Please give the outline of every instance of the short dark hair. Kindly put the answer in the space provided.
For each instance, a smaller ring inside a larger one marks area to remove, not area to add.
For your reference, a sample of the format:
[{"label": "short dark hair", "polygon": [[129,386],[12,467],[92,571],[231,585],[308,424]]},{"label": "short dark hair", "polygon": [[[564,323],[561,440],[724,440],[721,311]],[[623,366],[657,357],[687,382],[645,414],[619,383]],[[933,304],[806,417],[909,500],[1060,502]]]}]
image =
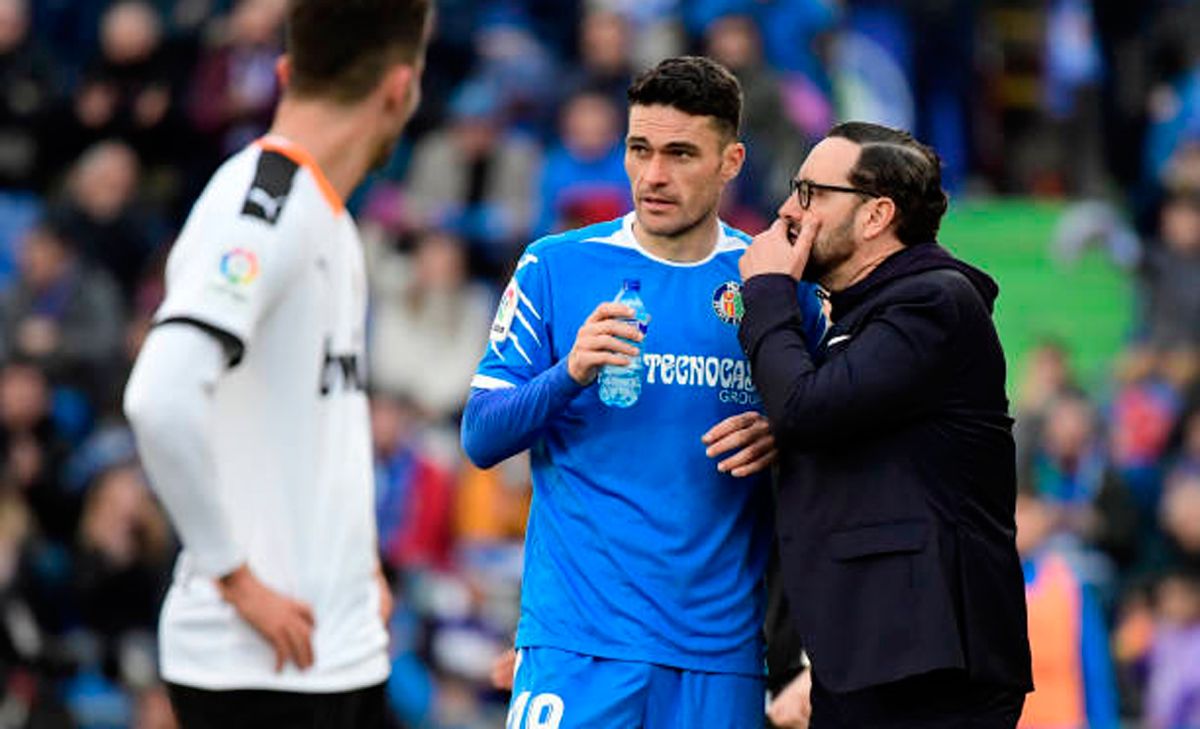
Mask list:
[{"label": "short dark hair", "polygon": [[834,127],[826,136],[843,138],[861,145],[860,156],[849,174],[850,185],[893,200],[896,206],[896,235],[903,244],[910,245],[934,240],[948,206],[948,197],[941,185],[941,159],[932,148],[919,142],[909,132],[867,122],[845,122]]},{"label": "short dark hair", "polygon": [[722,132],[736,140],[740,129],[742,98],[741,86],[735,76],[724,66],[709,58],[697,56],[682,56],[663,60],[658,65],[639,74],[627,90],[629,105],[661,105],[671,107],[693,116],[708,116],[713,118]]},{"label": "short dark hair", "polygon": [[379,82],[389,65],[399,62],[415,62],[424,51],[431,0],[289,0],[286,37],[292,68],[289,90],[301,96],[321,96],[348,103],[364,98]]}]

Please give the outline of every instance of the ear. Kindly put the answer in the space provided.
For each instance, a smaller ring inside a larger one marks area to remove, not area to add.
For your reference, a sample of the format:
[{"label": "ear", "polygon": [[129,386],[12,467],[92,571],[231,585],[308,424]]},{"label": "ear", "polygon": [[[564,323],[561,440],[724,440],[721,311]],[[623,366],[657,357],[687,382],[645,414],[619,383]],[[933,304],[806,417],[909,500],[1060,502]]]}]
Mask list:
[{"label": "ear", "polygon": [[275,72],[281,89],[286,90],[289,86],[292,73],[292,67],[289,55],[285,53],[279,56],[276,61],[275,68]]},{"label": "ear", "polygon": [[722,154],[720,174],[723,182],[727,183],[737,177],[740,172],[745,161],[746,153],[746,149],[743,143],[734,141],[724,146]]},{"label": "ear", "polygon": [[390,107],[405,109],[407,114],[412,93],[419,91],[414,86],[416,82],[415,70],[411,64],[397,64],[390,67],[386,72],[381,84],[385,104]]},{"label": "ear", "polygon": [[896,206],[894,201],[888,197],[870,199],[867,213],[863,231],[863,237],[868,240],[877,237],[890,228],[896,217]]}]

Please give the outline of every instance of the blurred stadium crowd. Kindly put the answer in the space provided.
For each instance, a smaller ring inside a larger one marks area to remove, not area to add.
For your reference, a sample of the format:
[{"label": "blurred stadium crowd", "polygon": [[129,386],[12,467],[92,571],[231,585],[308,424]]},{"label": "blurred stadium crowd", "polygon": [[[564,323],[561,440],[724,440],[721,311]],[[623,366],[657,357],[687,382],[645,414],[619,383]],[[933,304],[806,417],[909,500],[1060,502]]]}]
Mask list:
[{"label": "blurred stadium crowd", "polygon": [[[507,697],[488,689],[488,668],[515,628],[523,524],[529,498],[528,465],[516,459],[484,473],[466,464],[457,447],[457,421],[501,285],[520,247],[543,233],[618,216],[631,206],[623,169],[624,92],[633,72],[668,54],[706,52],[734,69],[744,86],[748,166],[725,202],[724,219],[753,232],[765,227],[806,149],[835,119],[864,118],[909,128],[942,152],[947,184],[957,198],[997,194],[1104,201],[1096,215],[1122,210],[1132,243],[1119,255],[1137,276],[1137,325],[1103,386],[1080,388],[1063,345],[1049,340],[1032,351],[1013,390],[1021,465],[1020,546],[1032,565],[1085,597],[1077,644],[1041,653],[1045,702],[1085,688],[1092,725],[1200,726],[1200,41],[1200,5],[1179,0],[1149,2],[909,0],[440,0],[422,107],[395,159],[350,201],[367,240],[372,299],[369,345],[381,553],[397,591],[390,697],[401,726],[470,728],[502,726]],[[0,686],[0,727],[172,727],[155,668],[153,627],[176,543],[142,476],[119,406],[122,384],[161,294],[161,265],[190,203],[221,159],[266,131],[279,90],[273,66],[281,47],[282,0],[0,0]],[[1034,651],[1062,607],[1040,578],[1029,587]]]}]

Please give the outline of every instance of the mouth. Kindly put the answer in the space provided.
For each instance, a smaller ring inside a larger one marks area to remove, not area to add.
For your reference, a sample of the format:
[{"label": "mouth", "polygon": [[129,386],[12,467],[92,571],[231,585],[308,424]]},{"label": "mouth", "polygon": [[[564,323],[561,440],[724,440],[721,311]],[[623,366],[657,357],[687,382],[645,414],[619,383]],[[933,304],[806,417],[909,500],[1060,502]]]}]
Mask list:
[{"label": "mouth", "polygon": [[677,202],[669,198],[658,196],[643,196],[639,199],[643,208],[650,210],[663,211],[671,208],[677,206]]},{"label": "mouth", "polygon": [[799,225],[795,223],[789,223],[787,227],[787,236],[789,243],[794,245],[799,236],[801,230]]}]

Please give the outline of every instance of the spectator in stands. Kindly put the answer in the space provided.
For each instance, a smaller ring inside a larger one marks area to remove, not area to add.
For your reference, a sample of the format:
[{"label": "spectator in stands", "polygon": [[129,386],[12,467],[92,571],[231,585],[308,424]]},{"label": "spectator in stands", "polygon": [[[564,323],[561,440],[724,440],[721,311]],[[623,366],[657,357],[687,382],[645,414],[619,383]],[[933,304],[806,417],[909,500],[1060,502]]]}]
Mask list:
[{"label": "spectator in stands", "polygon": [[1123,355],[1115,373],[1116,385],[1109,413],[1110,434],[1108,448],[1114,468],[1128,488],[1139,521],[1138,530],[1145,549],[1153,539],[1167,456],[1172,434],[1186,405],[1186,400],[1196,378],[1198,362],[1195,353],[1186,349],[1157,350],[1146,346],[1136,346]]},{"label": "spectator in stands", "polygon": [[427,453],[428,446],[421,440],[422,420],[417,408],[403,399],[377,392],[371,399],[371,417],[376,479],[376,510],[381,552],[388,567],[401,573],[416,569],[442,569],[450,565],[452,536],[453,477],[450,470]]},{"label": "spectator in stands", "polygon": [[148,633],[156,627],[160,596],[164,590],[174,548],[169,526],[155,502],[140,470],[135,465],[125,464],[101,472],[88,490],[79,527],[79,553],[76,582],[79,598],[78,606],[85,624],[103,638],[113,652],[130,633]]},{"label": "spectator in stands", "polygon": [[1047,338],[1036,344],[1025,356],[1025,371],[1016,394],[1014,435],[1017,448],[1018,478],[1021,485],[1027,486],[1031,483],[1034,451],[1042,438],[1048,411],[1058,398],[1067,395],[1080,395],[1081,391],[1076,383],[1065,344],[1057,340]]},{"label": "spectator in stands", "polygon": [[580,24],[578,41],[579,65],[563,88],[569,93],[590,89],[609,96],[619,109],[626,105],[626,91],[633,77],[630,29],[628,20],[620,14],[604,7],[595,7],[586,12]]},{"label": "spectator in stands", "polygon": [[1059,533],[1057,528],[1058,510],[1040,496],[1024,493],[1018,496],[1016,511],[1017,543],[1024,569],[1035,692],[1027,697],[1020,725],[1029,729],[1064,729],[1068,728],[1117,729],[1119,725],[1116,685],[1103,612],[1093,587],[1087,583],[1073,562],[1077,547],[1070,536]]},{"label": "spectator in stands", "polygon": [[1188,185],[1177,183],[1170,188],[1160,215],[1159,233],[1161,241],[1147,247],[1143,256],[1139,273],[1143,303],[1143,327],[1148,345],[1155,348],[1187,346],[1200,349],[1200,233],[1200,179]]},{"label": "spectator in stands", "polygon": [[1066,395],[1059,398],[1048,408],[1044,430],[1034,453],[1031,491],[1060,510],[1063,529],[1106,553],[1120,565],[1130,565],[1136,556],[1137,536],[1137,519],[1130,506],[1130,498],[1125,486],[1111,467],[1099,433],[1096,413],[1091,404],[1080,395]]},{"label": "spectator in stands", "polygon": [[454,229],[466,239],[475,255],[478,270],[495,274],[510,263],[518,242],[526,240],[533,222],[533,184],[541,162],[539,148],[527,138],[506,131],[498,91],[484,82],[475,81],[458,88],[450,104],[449,122],[445,128],[432,131],[416,144],[405,187],[411,226],[419,230],[436,226]]},{"label": "spectator in stands", "polygon": [[604,93],[587,89],[572,96],[561,109],[560,142],[549,151],[541,177],[539,199],[540,214],[534,228],[535,236],[584,226],[618,217],[631,208],[632,202],[625,170],[621,119],[618,109]]},{"label": "spectator in stands", "polygon": [[30,31],[30,9],[28,0],[0,0],[0,282],[7,283],[16,266],[16,245],[41,214],[41,193],[49,177],[45,156],[46,146],[53,141],[45,133],[46,124],[54,109],[62,80],[57,65]]},{"label": "spectator in stands", "polygon": [[55,385],[69,386],[90,396],[93,402],[117,385],[110,380],[119,351],[123,316],[118,290],[106,273],[93,268],[80,258],[74,243],[61,228],[47,221],[30,233],[24,242],[19,277],[15,284],[0,293],[0,358],[25,357],[42,367]]},{"label": "spectator in stands", "polygon": [[1179,447],[1172,460],[1171,474],[1183,472],[1200,475],[1200,406],[1194,406],[1181,419],[1179,431]]},{"label": "spectator in stands", "polygon": [[116,137],[130,143],[146,161],[156,164],[174,159],[183,152],[171,82],[172,67],[165,52],[162,22],[154,8],[142,0],[120,0],[105,11],[101,24],[99,54],[87,65],[68,114],[56,132],[61,153],[59,164],[67,165],[84,149],[101,140]]},{"label": "spectator in stands", "polygon": [[743,90],[743,133],[747,148],[747,166],[743,171],[737,197],[762,212],[773,212],[773,201],[778,200],[805,151],[802,143],[803,137],[789,121],[784,109],[780,83],[764,62],[761,37],[753,18],[748,15],[727,15],[714,20],[706,29],[706,43],[708,54],[728,67],[738,78]]},{"label": "spectator in stands", "polygon": [[282,50],[281,33],[284,5],[278,0],[240,0],[231,11],[223,40],[203,52],[197,64],[190,90],[189,109],[191,121],[198,131],[212,138],[215,157],[223,159],[265,133],[270,124],[275,103],[279,94],[275,63]]},{"label": "spectator in stands", "polygon": [[73,166],[69,180],[66,199],[52,213],[56,221],[79,247],[84,258],[107,273],[119,287],[123,306],[128,310],[132,307],[139,284],[163,236],[157,221],[138,205],[140,169],[136,153],[123,142],[107,141],[89,148]]},{"label": "spectator in stands", "polygon": [[25,720],[19,724],[5,720],[5,726],[44,727],[48,729],[71,726],[59,699],[59,690],[48,667],[51,650],[44,629],[38,622],[29,597],[26,553],[37,529],[19,495],[8,492],[0,496],[0,613],[6,617],[0,623],[0,680],[4,687],[3,707],[6,717],[21,717]]},{"label": "spectator in stands", "polygon": [[50,387],[41,371],[28,362],[9,362],[0,371],[0,466],[3,470],[0,480],[6,491],[18,495],[30,509],[34,525],[43,536],[63,545],[72,543],[79,514],[79,497],[65,487],[60,478],[60,472],[68,453],[69,445],[59,431],[51,415],[52,404]]},{"label": "spectator in stands", "polygon": [[1168,480],[1164,493],[1160,516],[1163,530],[1167,536],[1170,549],[1168,558],[1171,564],[1182,568],[1200,570],[1200,474],[1179,471]]},{"label": "spectator in stands", "polygon": [[388,244],[373,244],[370,248],[369,280],[375,304],[370,326],[370,369],[375,389],[408,397],[431,421],[443,423],[463,407],[479,354],[477,339],[488,327],[492,317],[493,300],[486,289],[467,278],[466,253],[462,240],[451,234],[435,230],[418,235],[412,254],[401,253]]},{"label": "spectator in stands", "polygon": [[1200,726],[1200,571],[1194,569],[1174,571],[1161,581],[1156,591],[1156,626],[1147,668],[1148,672],[1145,702],[1146,729],[1189,729]]},{"label": "spectator in stands", "polygon": [[505,117],[513,127],[539,135],[552,125],[557,99],[558,67],[554,58],[534,31],[533,16],[517,3],[490,3],[479,3],[479,24],[474,34],[476,69],[471,78],[487,83],[500,91]]},{"label": "spectator in stands", "polygon": [[0,189],[38,190],[46,181],[42,146],[52,141],[43,137],[43,127],[56,102],[62,78],[56,64],[30,32],[29,0],[0,0]]}]

